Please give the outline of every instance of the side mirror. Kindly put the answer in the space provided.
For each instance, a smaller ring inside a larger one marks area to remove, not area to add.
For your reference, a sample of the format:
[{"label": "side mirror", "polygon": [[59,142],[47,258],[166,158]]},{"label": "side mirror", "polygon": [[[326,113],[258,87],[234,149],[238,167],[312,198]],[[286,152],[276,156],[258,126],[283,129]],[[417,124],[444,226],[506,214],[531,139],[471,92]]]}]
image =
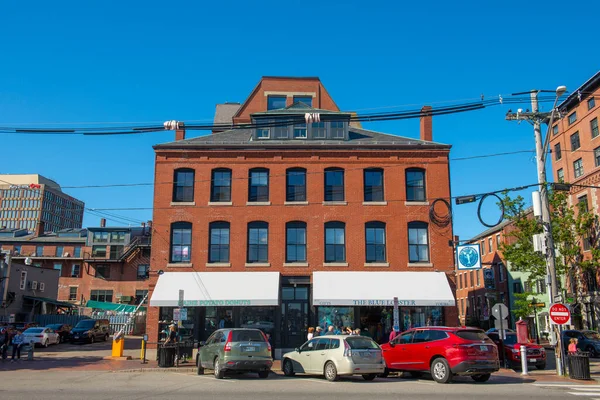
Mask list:
[{"label": "side mirror", "polygon": [[295,351],[299,353],[301,353],[301,350],[299,348],[295,348]]}]

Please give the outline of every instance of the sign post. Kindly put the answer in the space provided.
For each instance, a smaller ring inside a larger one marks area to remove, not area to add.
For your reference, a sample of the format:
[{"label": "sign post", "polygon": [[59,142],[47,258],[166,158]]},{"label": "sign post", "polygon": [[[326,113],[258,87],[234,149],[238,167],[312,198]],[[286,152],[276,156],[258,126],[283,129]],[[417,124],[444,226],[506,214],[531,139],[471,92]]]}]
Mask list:
[{"label": "sign post", "polygon": [[399,323],[399,302],[397,297],[394,297],[393,312],[393,329],[397,332],[401,331],[400,330]]},{"label": "sign post", "polygon": [[[501,346],[500,350],[501,354],[505,354],[504,351],[505,329],[506,324],[505,320],[508,316],[509,311],[504,303],[496,303],[492,309],[492,314],[496,319],[500,321],[499,337]],[[504,359],[507,364],[507,358],[505,355]]]},{"label": "sign post", "polygon": [[549,313],[549,317],[552,325],[558,325],[558,333],[556,343],[555,353],[556,357],[557,373],[559,375],[563,375],[563,366],[562,335],[562,325],[566,324],[570,324],[571,316],[569,308],[563,304],[559,303],[556,303],[550,306]]}]

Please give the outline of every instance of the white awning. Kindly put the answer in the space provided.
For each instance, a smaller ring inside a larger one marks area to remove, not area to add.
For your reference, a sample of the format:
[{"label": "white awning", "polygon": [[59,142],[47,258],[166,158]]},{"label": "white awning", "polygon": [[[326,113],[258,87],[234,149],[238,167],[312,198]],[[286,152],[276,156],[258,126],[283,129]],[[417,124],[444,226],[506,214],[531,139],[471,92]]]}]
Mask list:
[{"label": "white awning", "polygon": [[179,306],[179,291],[184,290],[184,306],[188,307],[201,306],[275,306],[279,304],[279,284],[280,280],[278,272],[167,272],[160,276],[150,299],[150,306],[175,307]]},{"label": "white awning", "polygon": [[313,306],[375,306],[379,305],[386,306],[394,306],[394,296],[398,298],[400,306],[454,306],[456,302],[445,273],[439,272],[313,272]]}]

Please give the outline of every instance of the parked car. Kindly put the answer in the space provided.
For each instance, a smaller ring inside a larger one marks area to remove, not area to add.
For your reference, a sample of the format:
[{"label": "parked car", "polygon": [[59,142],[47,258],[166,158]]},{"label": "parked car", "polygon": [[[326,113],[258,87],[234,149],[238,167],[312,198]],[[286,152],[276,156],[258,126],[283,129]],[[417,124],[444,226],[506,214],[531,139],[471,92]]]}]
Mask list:
[{"label": "parked car", "polygon": [[26,330],[27,329],[34,327],[38,327],[40,326],[38,323],[34,322],[25,322],[23,323],[18,323],[14,324],[15,329],[19,330],[22,332]]},{"label": "parked car", "polygon": [[562,337],[563,349],[567,352],[568,345],[571,338],[575,338],[578,340],[577,347],[580,350],[585,351],[590,353],[590,357],[595,358],[600,355],[600,335],[598,332],[589,330],[566,330],[562,332]]},{"label": "parked car", "polygon": [[419,377],[425,372],[430,372],[434,380],[439,383],[447,383],[451,381],[454,375],[470,376],[475,382],[484,382],[488,380],[492,373],[499,370],[498,351],[496,346],[483,330],[472,328],[448,327],[425,327],[411,329],[402,333],[389,343],[382,345],[383,353],[386,365],[385,377],[391,371],[409,372],[413,377]]},{"label": "parked car", "polygon": [[52,324],[45,326],[53,330],[59,335],[60,343],[65,342],[69,340],[69,336],[72,329],[72,326],[67,324]]},{"label": "parked car", "polygon": [[198,375],[204,374],[204,369],[213,369],[215,378],[222,379],[227,371],[248,372],[257,372],[260,378],[268,378],[273,362],[271,351],[271,346],[262,332],[258,329],[240,328],[217,329],[205,342],[199,342],[196,362]]},{"label": "parked car", "polygon": [[284,354],[282,358],[282,369],[285,376],[292,376],[298,373],[318,375],[324,375],[327,380],[335,381],[341,376],[362,375],[365,380],[371,381],[385,370],[382,351],[379,345],[369,337],[340,335],[329,335],[313,338],[294,351]]},{"label": "parked car", "polygon": [[75,327],[70,331],[69,339],[71,343],[78,342],[86,342],[93,343],[98,340],[107,341],[109,337],[109,321],[106,319],[93,320],[93,319],[80,320]]},{"label": "parked car", "polygon": [[36,345],[47,347],[51,344],[58,344],[60,341],[59,334],[50,328],[46,327],[35,327],[26,329],[23,333],[24,341],[25,344],[28,344],[32,342]]},{"label": "parked car", "polygon": [[[506,332],[506,340],[504,340],[504,354],[500,354],[500,360],[504,360],[505,356],[510,368],[521,368],[521,359],[520,346],[523,344],[517,343],[517,334],[513,332]],[[546,353],[544,347],[531,342],[524,344],[526,347],[527,359],[528,365],[535,365],[537,369],[542,370],[546,368]],[[499,333],[491,333],[487,335],[500,347]]]}]

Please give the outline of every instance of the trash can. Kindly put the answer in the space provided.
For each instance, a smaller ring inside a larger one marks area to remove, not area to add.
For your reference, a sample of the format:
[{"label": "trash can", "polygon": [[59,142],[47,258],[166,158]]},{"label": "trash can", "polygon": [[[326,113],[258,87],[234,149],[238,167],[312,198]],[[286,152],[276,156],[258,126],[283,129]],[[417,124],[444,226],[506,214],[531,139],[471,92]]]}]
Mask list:
[{"label": "trash can", "polygon": [[192,341],[185,341],[179,343],[179,349],[178,356],[182,362],[186,362],[187,360],[191,360],[193,357],[194,346],[194,342]]},{"label": "trash can", "polygon": [[164,368],[173,367],[175,363],[176,349],[176,345],[166,344],[168,345],[162,345],[160,349],[159,355],[158,366]]},{"label": "trash can", "polygon": [[569,363],[569,374],[571,379],[586,380],[590,380],[591,378],[590,374],[589,357],[589,352],[578,352],[576,353],[568,353]]}]

